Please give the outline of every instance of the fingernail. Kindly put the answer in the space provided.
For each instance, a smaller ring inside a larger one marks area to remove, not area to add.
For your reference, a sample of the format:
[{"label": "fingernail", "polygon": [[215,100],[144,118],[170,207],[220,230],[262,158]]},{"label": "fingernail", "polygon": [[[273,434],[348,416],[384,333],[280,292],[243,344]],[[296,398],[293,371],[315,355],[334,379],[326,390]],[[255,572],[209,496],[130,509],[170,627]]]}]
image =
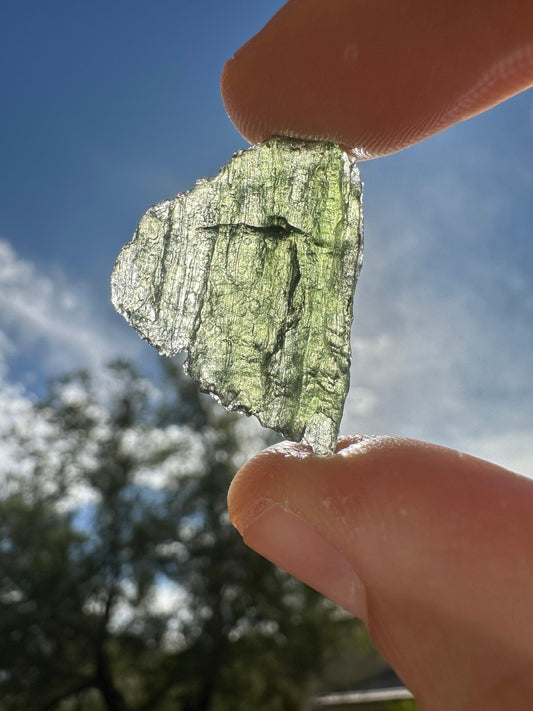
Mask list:
[{"label": "fingernail", "polygon": [[364,587],[361,580],[345,557],[302,518],[274,504],[261,513],[243,532],[244,542],[279,567],[290,573],[361,619],[366,620],[366,597]]}]

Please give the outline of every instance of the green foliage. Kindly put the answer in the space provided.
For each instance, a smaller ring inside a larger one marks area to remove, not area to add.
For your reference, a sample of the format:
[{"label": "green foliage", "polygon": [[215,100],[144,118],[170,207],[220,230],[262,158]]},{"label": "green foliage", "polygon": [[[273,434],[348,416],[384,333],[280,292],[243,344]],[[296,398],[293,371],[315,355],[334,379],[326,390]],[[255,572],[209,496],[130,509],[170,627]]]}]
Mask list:
[{"label": "green foliage", "polygon": [[9,434],[18,451],[18,461],[3,476],[0,510],[0,695],[8,711],[211,711],[242,710],[289,711],[300,708],[311,676],[319,672],[336,647],[340,629],[355,629],[356,623],[340,619],[334,606],[245,547],[228,520],[225,497],[229,481],[244,457],[265,444],[264,436],[252,433],[245,418],[225,414],[184,379],[173,362],[168,363],[163,381],[157,385],[142,378],[129,364],[116,363],[98,380],[80,372],[52,384],[48,398]]},{"label": "green foliage", "polygon": [[401,701],[391,702],[387,703],[380,707],[375,710],[377,711],[418,711],[418,707],[414,700],[403,700]]}]

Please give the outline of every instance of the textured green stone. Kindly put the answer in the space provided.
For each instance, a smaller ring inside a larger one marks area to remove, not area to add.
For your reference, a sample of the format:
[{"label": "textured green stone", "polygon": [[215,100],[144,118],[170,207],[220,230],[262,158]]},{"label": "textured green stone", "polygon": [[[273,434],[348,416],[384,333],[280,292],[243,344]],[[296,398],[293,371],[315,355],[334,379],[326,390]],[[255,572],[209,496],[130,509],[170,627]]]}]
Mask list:
[{"label": "textured green stone", "polygon": [[199,180],[193,190],[150,208],[142,219],[132,241],[121,251],[112,276],[112,299],[115,307],[142,336],[165,356],[188,350],[187,371],[204,390],[214,395],[226,408],[256,415],[261,423],[296,441],[303,440],[321,455],[333,451],[349,385],[350,359],[350,334],[353,294],[362,259],[361,183],[355,161],[333,143],[274,138],[235,154],[213,179]]}]

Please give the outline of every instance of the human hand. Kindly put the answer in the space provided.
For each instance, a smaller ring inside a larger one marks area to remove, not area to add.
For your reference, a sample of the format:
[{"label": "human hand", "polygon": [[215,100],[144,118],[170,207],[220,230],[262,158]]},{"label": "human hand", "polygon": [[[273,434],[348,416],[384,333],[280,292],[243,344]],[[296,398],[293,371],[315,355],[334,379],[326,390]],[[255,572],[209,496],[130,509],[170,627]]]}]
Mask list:
[{"label": "human hand", "polygon": [[340,451],[333,457],[316,457],[301,445],[282,444],[261,453],[242,468],[230,488],[229,505],[231,518],[249,546],[364,620],[373,641],[426,711],[530,711],[533,701],[533,482],[489,463],[454,451],[416,441],[387,438],[353,438],[340,441]]},{"label": "human hand", "polygon": [[236,128],[252,143],[276,134],[335,141],[349,148],[360,157],[375,157],[405,148],[457,122],[481,112],[519,92],[533,84],[533,3],[528,0],[372,0],[290,0],[255,37],[245,44],[225,65],[221,87],[225,106]]},{"label": "human hand", "polygon": [[[427,711],[522,711],[533,708],[533,482],[481,460],[421,442],[388,438],[357,438],[341,441],[338,455],[316,459],[300,445],[283,445],[258,455],[239,472],[229,492],[231,518],[251,547],[365,620],[373,641]],[[261,140],[274,133],[339,141],[359,155],[378,156],[398,150],[499,102],[533,83],[533,2],[404,0],[400,3],[375,0],[293,0],[226,65],[222,83],[225,102],[234,123],[249,140]]]}]

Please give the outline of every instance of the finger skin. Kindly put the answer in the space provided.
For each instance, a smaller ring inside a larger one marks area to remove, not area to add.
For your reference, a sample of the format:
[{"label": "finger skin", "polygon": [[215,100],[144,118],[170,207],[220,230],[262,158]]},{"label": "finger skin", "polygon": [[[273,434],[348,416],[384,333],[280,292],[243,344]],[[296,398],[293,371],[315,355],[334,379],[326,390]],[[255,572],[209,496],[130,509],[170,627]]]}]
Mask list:
[{"label": "finger skin", "polygon": [[533,84],[533,2],[527,0],[355,0],[290,0],[257,35],[244,45],[224,67],[221,88],[226,109],[236,127],[252,144],[275,134],[335,141],[351,149],[357,157],[374,157],[397,151],[498,103]]},{"label": "finger skin", "polygon": [[[247,542],[269,558],[269,535],[260,521],[273,504],[294,516],[344,558],[361,579],[366,597],[366,621],[372,640],[414,694],[424,711],[467,711],[512,708],[519,711],[533,708],[533,482],[487,462],[443,448],[409,440],[386,438],[359,438],[344,442],[344,448],[334,457],[314,457],[300,447],[267,450],[243,467],[232,484],[229,496],[230,515]],[[315,566],[324,567],[309,554],[296,565],[298,576],[306,582],[316,580]],[[286,535],[288,569],[294,568],[290,554],[291,539]],[[285,567],[278,550],[275,562]]]}]

